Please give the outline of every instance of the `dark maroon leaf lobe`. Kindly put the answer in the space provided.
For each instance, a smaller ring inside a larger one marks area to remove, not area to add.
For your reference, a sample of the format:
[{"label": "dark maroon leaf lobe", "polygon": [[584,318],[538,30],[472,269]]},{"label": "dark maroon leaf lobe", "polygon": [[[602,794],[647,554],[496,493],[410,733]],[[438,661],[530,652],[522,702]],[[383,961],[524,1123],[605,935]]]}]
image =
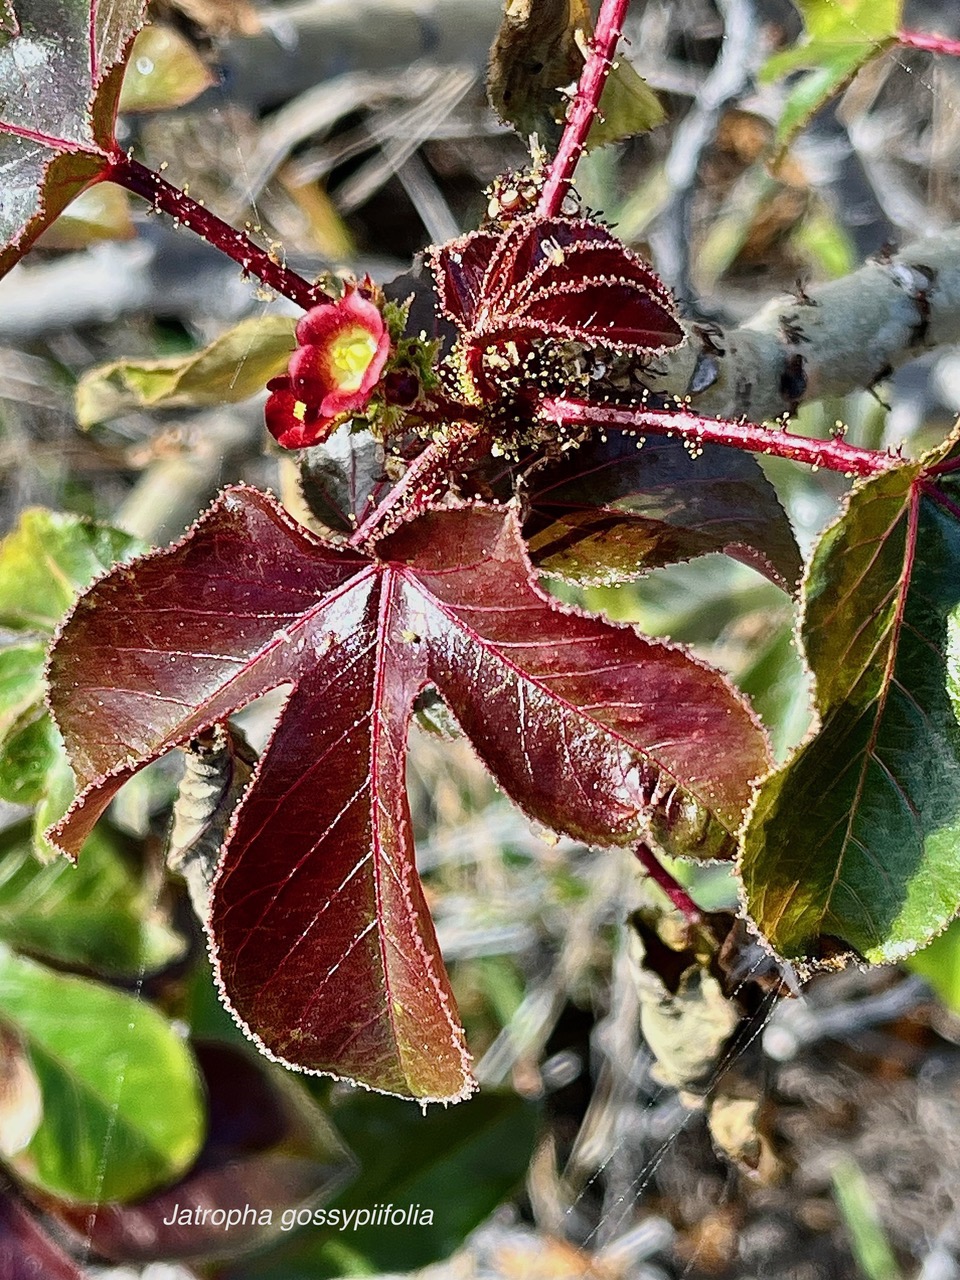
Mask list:
[{"label": "dark maroon leaf lobe", "polygon": [[694,459],[677,438],[650,437],[639,451],[636,439],[618,431],[603,436],[597,434],[562,460],[537,473],[530,488],[530,509],[524,528],[526,543],[538,568],[571,582],[609,584],[632,580],[656,567],[713,552],[724,552],[751,565],[787,591],[794,592],[803,565],[789,519],[755,457],[743,451],[709,445]]},{"label": "dark maroon leaf lobe", "polygon": [[458,1100],[473,1089],[463,1036],[414,863],[412,834],[405,785],[406,742],[411,704],[426,677],[418,648],[405,640],[390,571],[356,589],[356,621],[292,694],[228,840],[214,894],[212,926],[223,986],[230,1003],[265,1048],[285,1062],[361,1081],[376,1089],[426,1100]]},{"label": "dark maroon leaf lobe", "polygon": [[176,545],[113,569],[78,600],[50,653],[51,708],[67,744],[80,790],[104,776],[190,738],[200,724],[223,720],[222,706],[235,710],[295,676],[305,657],[292,628],[307,623],[315,610],[367,565],[362,556],[329,548],[302,528],[265,495],[242,486],[226,492]]},{"label": "dark maroon leaf lobe", "polygon": [[404,640],[389,567],[328,547],[299,527],[268,496],[241,487],[227,492],[178,545],[108,573],[79,603],[53,650],[50,667],[53,708],[83,789],[51,837],[73,854],[123,781],[150,760],[279,685],[293,686],[277,727],[234,819],[213,890],[211,940],[225,999],[259,1047],[293,1066],[357,1079],[374,1088],[428,1100],[459,1100],[473,1089],[462,1033],[414,865],[404,780],[407,721],[414,696],[426,678],[418,651]]},{"label": "dark maroon leaf lobe", "polygon": [[409,628],[427,646],[429,674],[491,772],[520,807],[549,826],[594,844],[622,844],[651,836],[671,854],[705,857],[732,857],[735,833],[751,793],[750,782],[771,767],[765,736],[747,704],[722,675],[695,660],[682,649],[562,608],[538,591],[514,512],[468,507],[458,512],[431,513],[389,538],[379,552],[405,561]]},{"label": "dark maroon leaf lobe", "polygon": [[671,296],[652,269],[605,228],[588,220],[530,215],[518,219],[498,237],[486,231],[472,233],[432,250],[431,265],[437,281],[441,310],[465,335],[476,341],[551,335],[593,345],[643,349],[653,354],[678,345],[685,338]]}]

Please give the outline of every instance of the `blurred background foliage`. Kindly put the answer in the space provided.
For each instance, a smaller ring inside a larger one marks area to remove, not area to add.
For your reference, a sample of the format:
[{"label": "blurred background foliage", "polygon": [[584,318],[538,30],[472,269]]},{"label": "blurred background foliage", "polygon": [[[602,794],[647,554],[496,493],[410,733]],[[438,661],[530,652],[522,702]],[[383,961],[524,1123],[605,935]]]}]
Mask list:
[{"label": "blurred background foliage", "polygon": [[[0,1242],[43,1231],[59,1258],[89,1274],[164,1276],[284,1280],[425,1270],[431,1278],[824,1280],[838,1275],[960,1277],[960,931],[954,925],[908,968],[818,977],[799,1000],[776,1003],[761,949],[739,938],[740,970],[724,960],[737,886],[724,868],[675,867],[712,922],[702,935],[683,930],[625,852],[593,852],[535,830],[497,792],[463,743],[425,712],[412,729],[410,788],[421,868],[483,1089],[469,1104],[432,1110],[288,1073],[256,1055],[218,1003],[200,931],[182,883],[165,871],[164,851],[181,763],[164,759],[128,786],[75,867],[53,859],[40,833],[69,803],[72,781],[43,701],[44,648],[77,592],[113,561],[175,537],[222,485],[242,479],[294,498],[293,472],[264,438],[260,387],[288,340],[295,308],[242,279],[232,264],[105,184],[82,196],[0,288],[0,626],[0,1153],[11,1210],[0,1219]],[[308,274],[347,270],[389,280],[423,247],[478,225],[487,182],[526,159],[525,143],[492,112],[483,89],[487,57],[501,17],[500,0],[155,0],[152,27],[138,39],[123,92],[122,142]],[[578,176],[583,200],[656,261],[688,314],[736,324],[775,295],[844,274],[885,245],[955,226],[960,214],[960,62],[870,40],[868,64],[844,91],[837,69],[850,51],[790,53],[830,17],[832,0],[633,0],[627,56],[662,102],[666,124],[590,154]],[[569,600],[682,642],[729,672],[754,702],[782,759],[810,727],[808,683],[794,644],[794,602],[749,568],[715,555]],[[823,437],[841,420],[854,443],[919,451],[942,438],[960,410],[960,355],[942,350],[912,363],[876,389],[801,407],[796,429]],[[843,478],[765,462],[805,551],[838,508]],[[386,1202],[432,1209],[431,1226],[280,1229],[284,1209],[369,1207]],[[165,1223],[177,1205],[269,1208],[274,1222],[226,1231]],[[960,36],[958,11],[944,0],[915,0],[903,24]],[[255,746],[270,732],[267,698],[239,718]],[[803,76],[811,58],[829,82],[816,96]]]}]

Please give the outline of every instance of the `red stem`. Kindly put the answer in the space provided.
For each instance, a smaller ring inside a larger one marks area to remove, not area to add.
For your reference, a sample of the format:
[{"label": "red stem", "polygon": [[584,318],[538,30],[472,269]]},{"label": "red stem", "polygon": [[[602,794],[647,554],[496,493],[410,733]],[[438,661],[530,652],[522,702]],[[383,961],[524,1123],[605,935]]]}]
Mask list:
[{"label": "red stem", "polygon": [[[475,421],[451,421],[445,436],[429,444],[411,463],[401,478],[389,491],[372,513],[364,519],[348,540],[350,546],[359,547],[374,534],[383,535],[387,530],[383,527],[386,516],[404,517],[428,505],[446,485],[446,477],[457,464],[458,455],[479,437],[484,426],[479,414]],[[460,406],[461,415],[465,406]]]},{"label": "red stem", "polygon": [[646,844],[640,843],[634,850],[635,856],[649,877],[667,896],[675,908],[679,910],[690,923],[697,924],[702,921],[702,913],[686,891],[662,865],[652,850]]},{"label": "red stem", "polygon": [[960,57],[960,40],[933,33],[928,33],[908,31],[900,31],[897,35],[897,40],[901,45],[926,51]]},{"label": "red stem", "polygon": [[266,285],[307,310],[326,298],[326,294],[318,287],[277,261],[244,234],[228,224],[156,173],[119,150],[112,157],[102,179],[115,182],[147,200],[157,210],[168,214],[238,263],[244,271],[257,277]]},{"label": "red stem", "polygon": [[936,483],[922,476],[919,482],[920,490],[929,498],[951,514],[955,519],[960,520],[960,507],[949,498],[939,487]]},{"label": "red stem", "polygon": [[848,445],[841,439],[824,440],[794,435],[782,429],[766,427],[746,422],[707,418],[685,410],[652,409],[640,406],[632,408],[592,403],[557,397],[540,401],[539,416],[543,421],[572,426],[593,425],[600,428],[637,430],[654,434],[679,437],[696,445],[714,443],[788,459],[859,477],[876,475],[897,465],[897,459],[889,454]]},{"label": "red stem", "polygon": [[606,79],[613,62],[629,0],[602,0],[589,56],[586,60],[574,98],[568,109],[565,125],[558,149],[550,165],[548,177],[540,198],[538,212],[547,217],[556,216],[560,210],[595,116]]}]

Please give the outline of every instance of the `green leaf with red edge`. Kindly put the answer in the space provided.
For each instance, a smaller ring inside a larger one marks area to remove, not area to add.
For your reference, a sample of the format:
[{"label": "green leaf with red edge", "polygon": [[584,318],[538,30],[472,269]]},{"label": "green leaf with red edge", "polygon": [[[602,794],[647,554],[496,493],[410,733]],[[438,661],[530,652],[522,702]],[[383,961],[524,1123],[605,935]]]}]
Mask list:
[{"label": "green leaf with red edge", "polygon": [[776,144],[781,153],[818,110],[847,85],[862,67],[895,44],[902,17],[903,0],[793,0],[804,19],[805,32],[795,47],[772,55],[761,70],[760,79],[768,82],[777,80],[801,68],[808,69],[788,91],[777,129]]},{"label": "green leaf with red edge", "polygon": [[428,513],[376,544],[371,555],[330,547],[298,526],[267,496],[243,487],[228,491],[176,546],[114,570],[82,597],[51,654],[51,703],[78,777],[79,798],[51,837],[73,854],[124,780],[144,764],[274,687],[290,687],[278,725],[236,814],[214,883],[211,929],[223,991],[237,1017],[269,1053],[303,1068],[357,1079],[379,1090],[426,1099],[458,1099],[472,1088],[463,1037],[414,864],[404,773],[408,721],[416,694],[429,682],[436,686],[504,790],[540,822],[596,844],[622,844],[651,838],[676,855],[729,856],[753,778],[768,767],[767,743],[752,713],[726,679],[680,649],[560,608],[538,590],[513,511],[479,507]]},{"label": "green leaf with red edge", "polygon": [[0,40],[0,165],[5,179],[0,197],[0,275],[4,274],[76,195],[106,171],[110,152],[115,148],[114,125],[125,55],[143,20],[146,0],[13,0],[7,5],[2,25],[7,37]]},{"label": "green leaf with red edge", "polygon": [[635,437],[614,431],[605,439],[597,435],[558,464],[535,474],[530,490],[530,512],[524,531],[533,560],[547,573],[585,585],[611,585],[634,579],[653,568],[713,552],[725,552],[759,570],[789,592],[799,580],[802,563],[792,528],[775,492],[753,455],[720,447],[706,447],[700,457],[692,458],[680,439],[648,438],[641,450]]},{"label": "green leaf with red edge", "polygon": [[852,951],[873,962],[898,960],[926,943],[958,913],[960,894],[960,471],[936,469],[946,456],[954,467],[960,450],[952,440],[922,461],[906,463],[855,488],[840,519],[825,532],[814,554],[803,587],[802,638],[815,681],[820,730],[759,787],[745,831],[741,866],[746,908],[771,945],[788,957],[832,958]]}]

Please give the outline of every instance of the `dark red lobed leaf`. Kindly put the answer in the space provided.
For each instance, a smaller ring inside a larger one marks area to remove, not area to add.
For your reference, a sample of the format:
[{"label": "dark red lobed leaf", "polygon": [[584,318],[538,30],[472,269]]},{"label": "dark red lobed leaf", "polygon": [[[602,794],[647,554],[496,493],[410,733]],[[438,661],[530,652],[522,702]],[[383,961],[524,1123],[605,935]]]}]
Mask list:
[{"label": "dark red lobed leaf", "polygon": [[739,450],[710,446],[693,459],[678,438],[650,437],[639,450],[635,438],[616,431],[605,438],[597,434],[558,463],[537,472],[531,486],[529,515],[523,531],[536,566],[564,579],[583,584],[610,584],[632,580],[656,567],[713,552],[724,552],[752,566],[789,592],[795,590],[803,565],[788,517],[756,458]]},{"label": "dark red lobed leaf", "polygon": [[608,229],[588,220],[531,215],[517,219],[498,239],[488,232],[477,232],[434,251],[431,262],[438,284],[441,309],[464,333],[491,340],[531,335],[554,336],[593,345],[641,348],[655,353],[679,344],[684,338],[671,295],[649,265],[626,248]]},{"label": "dark red lobed leaf", "polygon": [[678,649],[560,608],[538,591],[514,512],[478,507],[428,513],[375,546],[376,560],[330,548],[298,527],[263,493],[230,490],[178,545],[111,572],[82,598],[51,654],[52,705],[80,777],[81,794],[52,836],[73,853],[121,782],[142,765],[272,688],[290,686],[287,702],[229,831],[213,890],[211,933],[225,998],[263,1049],[291,1064],[360,1080],[372,1087],[425,1099],[457,1099],[471,1090],[463,1039],[415,867],[404,781],[407,726],[415,696],[428,681],[436,684],[505,789],[529,812],[550,825],[597,843],[626,843],[648,836],[678,855],[727,856],[749,792],[749,780],[768,767],[765,740],[748,708],[725,679]]}]

